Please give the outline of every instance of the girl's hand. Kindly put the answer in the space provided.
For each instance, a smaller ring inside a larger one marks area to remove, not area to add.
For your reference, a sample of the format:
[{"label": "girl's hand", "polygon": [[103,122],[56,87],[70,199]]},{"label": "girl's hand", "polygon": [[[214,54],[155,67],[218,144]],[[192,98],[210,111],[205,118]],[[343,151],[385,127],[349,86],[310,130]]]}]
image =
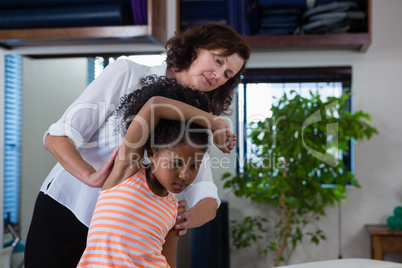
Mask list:
[{"label": "girl's hand", "polygon": [[214,137],[214,142],[218,149],[219,149],[224,153],[230,153],[234,148],[237,141],[237,135],[232,132],[226,122],[226,121],[218,117],[216,118],[214,128],[212,129]]}]

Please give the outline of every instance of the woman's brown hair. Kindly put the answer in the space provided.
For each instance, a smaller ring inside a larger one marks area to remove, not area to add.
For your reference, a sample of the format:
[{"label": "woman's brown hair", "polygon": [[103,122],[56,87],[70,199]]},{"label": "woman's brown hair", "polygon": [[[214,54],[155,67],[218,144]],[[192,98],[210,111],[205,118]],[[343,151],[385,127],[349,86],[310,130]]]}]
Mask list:
[{"label": "woman's brown hair", "polygon": [[167,41],[165,45],[167,56],[166,60],[168,68],[172,68],[179,72],[188,69],[197,57],[197,48],[212,50],[222,50],[221,56],[228,56],[237,54],[245,61],[240,71],[223,85],[212,91],[204,93],[208,96],[211,103],[213,113],[218,115],[227,113],[233,99],[234,88],[240,83],[240,76],[244,70],[246,62],[249,58],[250,54],[250,48],[246,41],[235,30],[229,26],[224,24],[206,24],[199,27],[188,29],[181,34],[176,34],[176,36]]}]

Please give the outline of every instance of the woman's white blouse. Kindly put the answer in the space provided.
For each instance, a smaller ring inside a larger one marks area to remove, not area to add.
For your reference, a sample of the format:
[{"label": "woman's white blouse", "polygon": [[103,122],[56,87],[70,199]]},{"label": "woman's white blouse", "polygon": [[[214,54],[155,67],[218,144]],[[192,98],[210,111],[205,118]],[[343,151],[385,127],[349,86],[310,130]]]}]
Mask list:
[{"label": "woman's white blouse", "polygon": [[[50,126],[43,139],[44,143],[48,134],[55,136],[67,136],[75,145],[84,160],[91,164],[97,171],[110,155],[115,147],[123,141],[123,136],[117,129],[120,122],[113,112],[119,106],[121,97],[128,93],[140,88],[139,82],[141,78],[152,74],[161,75],[166,75],[166,64],[151,67],[138,64],[128,60],[117,60],[106,68],[84,91],[77,100],[73,102],[58,121]],[[96,204],[100,188],[89,187],[68,173],[58,162],[46,178],[40,190],[71,210],[80,221],[88,227]],[[213,181],[211,169],[209,162],[209,155],[206,154],[196,179],[185,191],[184,195],[190,208],[201,200],[208,197],[216,199],[219,206],[220,202],[217,192],[217,188]]]}]

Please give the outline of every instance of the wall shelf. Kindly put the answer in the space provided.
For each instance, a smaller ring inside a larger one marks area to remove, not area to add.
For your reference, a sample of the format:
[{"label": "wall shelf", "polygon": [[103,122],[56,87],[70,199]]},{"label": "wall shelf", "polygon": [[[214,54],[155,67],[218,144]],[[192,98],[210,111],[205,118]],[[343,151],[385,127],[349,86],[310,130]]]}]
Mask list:
[{"label": "wall shelf", "polygon": [[149,42],[153,43],[157,42],[164,43],[167,39],[167,0],[148,0],[148,25],[109,26],[89,27],[53,28],[31,29],[14,29],[0,30],[0,46],[10,50],[14,48],[28,46],[64,45],[99,44],[128,43],[133,42],[137,43],[141,42],[145,43]]},{"label": "wall shelf", "polygon": [[298,48],[296,49],[308,48],[321,49],[319,48],[336,49],[350,49],[365,52],[371,43],[371,28],[372,0],[366,0],[367,28],[367,32],[357,33],[327,34],[322,34],[286,35],[263,35],[245,36],[245,38],[253,48]]},{"label": "wall shelf", "polygon": [[[312,34],[278,35],[243,35],[253,49],[272,50],[301,50],[312,49],[317,50],[321,49],[344,50],[366,51],[371,43],[371,16],[372,0],[365,0],[364,5],[364,9],[366,9],[367,28],[365,32],[351,33],[327,34]],[[177,31],[180,31],[180,20],[177,24]],[[180,18],[180,12],[178,12],[178,18]],[[228,22],[230,19],[228,16],[227,18]]]}]

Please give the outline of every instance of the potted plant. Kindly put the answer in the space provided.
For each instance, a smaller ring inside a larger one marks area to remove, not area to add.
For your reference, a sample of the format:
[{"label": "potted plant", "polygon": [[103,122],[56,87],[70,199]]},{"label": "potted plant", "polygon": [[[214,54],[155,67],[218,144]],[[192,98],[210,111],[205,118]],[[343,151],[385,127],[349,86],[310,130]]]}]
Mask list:
[{"label": "potted plant", "polygon": [[311,98],[304,98],[293,90],[289,96],[285,94],[279,101],[277,105],[271,106],[272,117],[253,124],[249,136],[253,145],[252,156],[244,163],[243,171],[234,176],[229,173],[223,174],[224,188],[230,188],[237,197],[248,198],[254,202],[262,205],[269,216],[256,217],[246,216],[243,221],[232,221],[231,235],[234,246],[239,249],[258,245],[258,252],[266,256],[271,251],[275,253],[274,266],[279,266],[282,262],[288,264],[293,252],[306,236],[316,244],[325,239],[325,234],[318,228],[311,232],[306,232],[306,227],[324,215],[326,206],[335,204],[339,201],[346,199],[345,189],[348,185],[360,187],[352,172],[346,169],[341,155],[348,151],[349,144],[365,138],[370,138],[373,134],[377,134],[377,130],[369,124],[370,116],[361,110],[352,114],[344,108],[349,97],[348,93],[338,97],[329,97],[323,102],[319,93],[314,94],[310,92]]}]

